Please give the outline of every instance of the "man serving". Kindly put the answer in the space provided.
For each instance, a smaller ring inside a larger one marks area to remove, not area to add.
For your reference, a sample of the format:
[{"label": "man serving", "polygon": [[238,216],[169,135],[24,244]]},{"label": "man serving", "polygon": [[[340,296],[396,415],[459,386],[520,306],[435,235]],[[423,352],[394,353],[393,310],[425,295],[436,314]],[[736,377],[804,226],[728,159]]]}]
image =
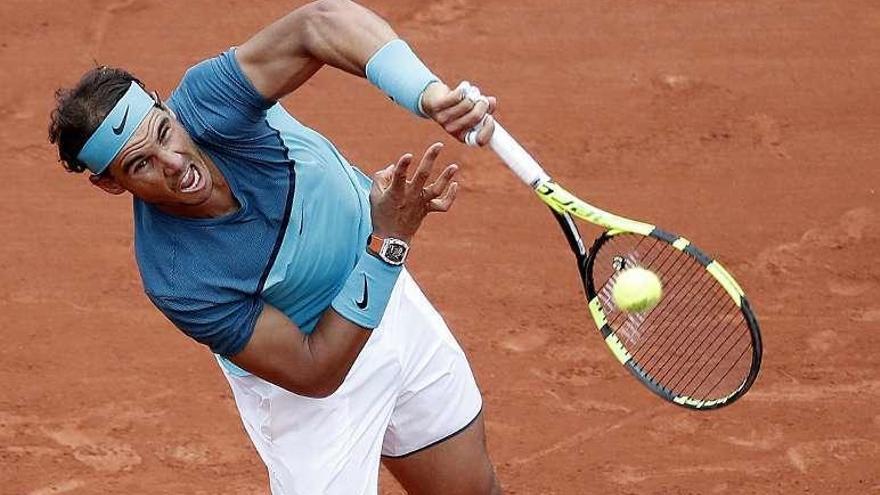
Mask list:
[{"label": "man serving", "polygon": [[326,138],[298,122],[278,103],[326,64],[367,79],[412,114],[433,119],[455,138],[482,145],[489,142],[495,99],[444,85],[379,16],[345,0],[321,0],[296,9],[240,45],[190,68],[166,102],[125,70],[102,67],[89,70],[73,89],[58,91],[58,105],[51,117],[50,137],[68,171],[90,172],[90,181],[108,193],[133,195],[136,257],[147,296],[179,329],[215,352],[233,391],[243,424],[267,468],[272,494],[376,494],[380,458],[409,493],[478,494],[501,493],[485,448],[481,398],[467,360],[444,322],[403,267],[414,236],[427,213],[448,211],[457,197],[456,165],[448,165],[432,180],[431,172],[443,145],[434,143],[418,160],[408,153],[370,179],[352,166]]}]

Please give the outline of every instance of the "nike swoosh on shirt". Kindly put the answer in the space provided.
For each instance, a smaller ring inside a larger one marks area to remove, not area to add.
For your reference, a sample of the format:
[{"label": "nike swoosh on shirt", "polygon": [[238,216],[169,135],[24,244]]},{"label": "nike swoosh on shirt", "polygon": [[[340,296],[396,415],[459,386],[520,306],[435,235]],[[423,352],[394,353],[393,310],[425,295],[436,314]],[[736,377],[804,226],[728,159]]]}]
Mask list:
[{"label": "nike swoosh on shirt", "polygon": [[355,301],[357,306],[361,309],[366,309],[368,302],[368,287],[366,275],[364,275],[364,286],[362,299],[359,301]]},{"label": "nike swoosh on shirt", "polygon": [[120,135],[124,129],[127,119],[129,112],[130,107],[128,106],[127,106],[121,122],[118,127],[113,127],[112,130],[116,135]]}]

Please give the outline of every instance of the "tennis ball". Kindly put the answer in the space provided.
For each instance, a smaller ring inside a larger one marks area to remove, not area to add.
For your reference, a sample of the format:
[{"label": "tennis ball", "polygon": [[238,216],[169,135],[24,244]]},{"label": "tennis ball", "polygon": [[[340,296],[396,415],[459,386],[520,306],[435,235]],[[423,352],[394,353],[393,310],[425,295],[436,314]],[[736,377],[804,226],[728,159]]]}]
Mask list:
[{"label": "tennis ball", "polygon": [[632,267],[624,270],[619,273],[612,289],[612,297],[617,307],[628,312],[643,312],[651,309],[660,301],[662,294],[662,284],[657,275],[651,271],[640,267]]}]

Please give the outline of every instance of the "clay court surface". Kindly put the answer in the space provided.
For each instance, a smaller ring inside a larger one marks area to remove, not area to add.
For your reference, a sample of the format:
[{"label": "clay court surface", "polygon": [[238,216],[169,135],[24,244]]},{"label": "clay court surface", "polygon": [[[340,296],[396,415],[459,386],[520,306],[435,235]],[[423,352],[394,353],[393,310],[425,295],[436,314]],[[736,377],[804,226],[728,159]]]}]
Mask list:
[{"label": "clay court surface", "polygon": [[[498,118],[569,188],[602,207],[680,231],[725,262],[746,289],[762,325],[765,347],[763,372],[748,396],[725,410],[700,414],[663,403],[634,381],[607,350],[589,321],[568,249],[546,209],[489,153],[451,144],[444,158],[462,163],[462,193],[452,213],[428,220],[412,253],[411,270],[464,344],[483,390],[491,453],[508,494],[880,494],[880,254],[880,4],[872,1],[702,1],[448,0],[411,2],[369,1],[447,82],[468,78],[499,98]],[[94,62],[127,67],[166,96],[188,66],[242,41],[297,1],[6,1],[0,4],[0,147],[3,151],[0,219],[0,493],[31,495],[129,493],[267,494],[266,474],[241,426],[228,388],[209,352],[177,332],[144,297],[133,258],[130,200],[100,193],[82,176],[64,174],[45,135],[54,88],[71,84]],[[366,83],[327,68],[284,103],[297,117],[331,138],[353,162],[370,171],[444,136],[439,129],[396,108]],[[383,476],[382,494],[402,493],[389,476]]]}]

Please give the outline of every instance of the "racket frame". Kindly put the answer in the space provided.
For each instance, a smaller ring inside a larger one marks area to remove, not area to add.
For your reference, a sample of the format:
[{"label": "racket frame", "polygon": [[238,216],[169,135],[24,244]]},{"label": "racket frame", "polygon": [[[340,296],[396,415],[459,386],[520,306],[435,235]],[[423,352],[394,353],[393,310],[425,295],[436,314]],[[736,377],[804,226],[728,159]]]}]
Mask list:
[{"label": "racket frame", "polygon": [[[688,409],[711,410],[731,404],[748,391],[758,375],[762,359],[762,344],[758,322],[742,289],[732,276],[720,263],[704,253],[685,238],[662,230],[653,225],[616,215],[591,205],[572,194],[553,181],[530,154],[497,122],[489,145],[520,180],[532,188],[541,200],[550,208],[563,231],[571,249],[576,258],[591,316],[604,341],[616,358],[640,381],[661,398]],[[692,257],[707,270],[724,289],[741,311],[750,333],[752,351],[749,372],[740,385],[731,394],[711,400],[703,400],[675,394],[657,384],[635,363],[631,354],[609,325],[606,316],[590,275],[595,258],[591,256],[606,239],[624,233],[631,233],[652,237],[668,244]],[[587,249],[572,216],[582,219],[605,229],[605,233],[596,240],[591,248]]]}]

